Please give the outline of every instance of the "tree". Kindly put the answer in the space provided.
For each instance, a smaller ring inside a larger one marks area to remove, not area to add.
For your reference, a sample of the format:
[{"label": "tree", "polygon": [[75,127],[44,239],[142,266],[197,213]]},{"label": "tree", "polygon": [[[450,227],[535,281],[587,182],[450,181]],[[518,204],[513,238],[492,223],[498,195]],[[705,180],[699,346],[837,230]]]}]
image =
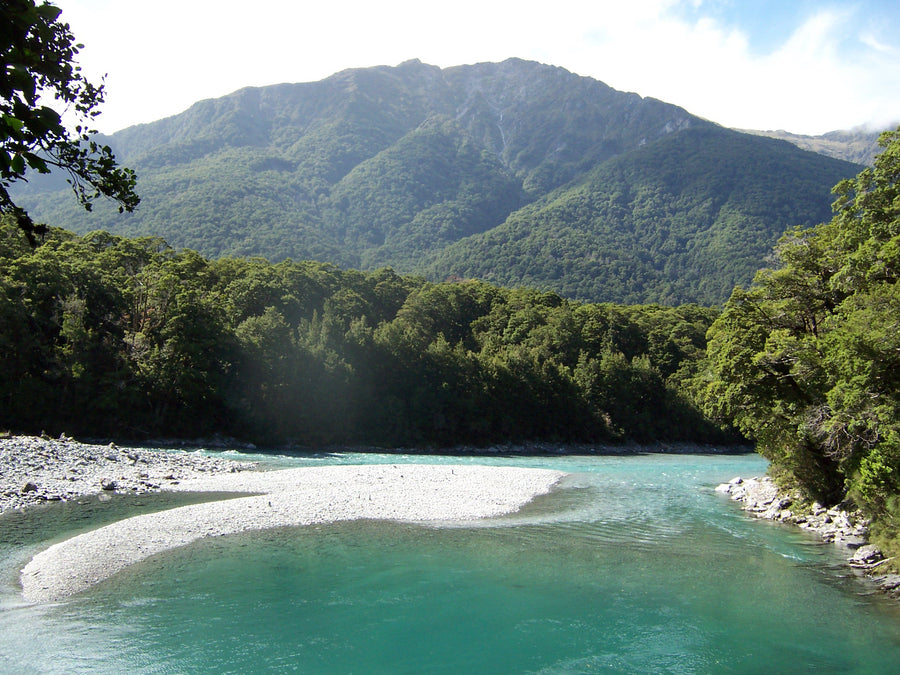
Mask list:
[{"label": "tree", "polygon": [[[75,59],[83,45],[76,44],[68,25],[59,21],[61,10],[46,2],[38,6],[33,0],[4,0],[0,14],[2,18],[0,25],[0,123],[0,212],[11,215],[32,243],[46,232],[46,227],[34,223],[25,210],[15,204],[9,193],[10,186],[19,181],[27,181],[28,172],[49,173],[55,168],[64,171],[80,203],[89,211],[94,199],[104,196],[118,202],[120,211],[133,211],[140,199],[135,192],[136,176],[132,170],[119,167],[109,146],[100,146],[92,137],[98,132],[88,127],[99,113],[99,107],[104,99],[104,87],[92,84],[82,75]],[[74,115],[76,125],[71,132],[63,122],[61,113],[43,101],[51,97],[67,113]]]},{"label": "tree", "polygon": [[757,442],[758,450],[772,461],[776,472],[794,481],[811,496],[835,502],[850,494],[876,517],[884,517],[890,507],[900,515],[900,375],[900,319],[900,128],[882,135],[880,142],[884,149],[871,167],[835,186],[834,216],[830,222],[785,234],[776,249],[777,267],[759,272],[750,290],[736,290],[709,332],[708,354],[713,376],[705,392],[707,412],[725,417]]}]

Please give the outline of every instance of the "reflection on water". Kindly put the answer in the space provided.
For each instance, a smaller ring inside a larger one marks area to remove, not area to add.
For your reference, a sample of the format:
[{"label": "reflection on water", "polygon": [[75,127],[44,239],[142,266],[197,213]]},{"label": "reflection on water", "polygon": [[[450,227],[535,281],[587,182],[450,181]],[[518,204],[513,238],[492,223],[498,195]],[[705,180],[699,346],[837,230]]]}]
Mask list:
[{"label": "reflection on water", "polygon": [[[408,673],[763,672],[890,672],[900,660],[900,616],[894,603],[864,594],[866,587],[846,574],[833,547],[817,545],[804,533],[748,519],[712,487],[738,474],[762,473],[764,466],[756,457],[647,457],[533,458],[515,461],[581,472],[566,487],[535,501],[518,514],[465,526],[442,527],[376,522],[358,522],[250,533],[207,541],[155,557],[116,576],[82,596],[59,606],[26,606],[7,593],[0,615],[0,661],[20,672],[199,672]],[[3,535],[7,559],[86,524],[80,515],[64,526],[55,518],[36,518],[30,534]],[[159,504],[96,505],[96,523],[131,509],[158,508]]]}]

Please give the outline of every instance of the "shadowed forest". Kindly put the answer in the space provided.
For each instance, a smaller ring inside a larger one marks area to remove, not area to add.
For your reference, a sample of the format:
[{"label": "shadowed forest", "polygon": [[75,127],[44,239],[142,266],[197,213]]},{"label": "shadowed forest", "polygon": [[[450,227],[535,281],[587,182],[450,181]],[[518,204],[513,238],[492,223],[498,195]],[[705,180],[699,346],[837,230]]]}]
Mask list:
[{"label": "shadowed forest", "polygon": [[588,442],[675,440],[721,441],[735,438],[704,418],[690,393],[705,350],[705,335],[718,311],[693,305],[677,307],[586,304],[531,290],[511,290],[476,281],[432,283],[385,269],[367,273],[341,270],[326,263],[224,258],[211,261],[191,251],[175,251],[159,238],[127,239],[100,232],[81,237],[54,228],[34,250],[13,224],[6,222],[0,231],[0,318],[3,325],[0,426],[16,430],[138,438],[222,434],[260,443],[426,445],[485,444],[521,440]]}]

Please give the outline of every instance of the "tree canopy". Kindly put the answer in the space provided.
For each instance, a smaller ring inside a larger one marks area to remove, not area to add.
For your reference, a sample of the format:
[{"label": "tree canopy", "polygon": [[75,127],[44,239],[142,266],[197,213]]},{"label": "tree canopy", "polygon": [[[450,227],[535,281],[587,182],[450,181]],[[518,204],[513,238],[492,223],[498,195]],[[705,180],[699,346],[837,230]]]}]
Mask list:
[{"label": "tree canopy", "polygon": [[740,430],[757,441],[760,452],[770,459],[782,479],[799,485],[809,496],[833,503],[849,496],[885,524],[900,515],[900,283],[900,129],[881,135],[882,151],[872,167],[836,185],[833,219],[813,228],[791,230],[779,241],[776,264],[759,272],[749,290],[737,289],[709,331],[709,355],[712,377],[706,388],[706,411],[734,421]]},{"label": "tree canopy", "polygon": [[[140,200],[134,191],[136,179],[133,171],[118,166],[111,149],[91,139],[97,132],[89,127],[105,97],[103,86],[95,86],[82,75],[75,59],[82,46],[76,43],[68,25],[60,21],[61,10],[50,3],[35,4],[34,0],[5,0],[0,9],[2,20],[0,27],[0,77],[0,212],[11,215],[33,242],[35,235],[45,233],[45,227],[35,223],[24,209],[15,204],[7,189],[15,182],[26,180],[29,172],[48,173],[54,168],[64,171],[80,203],[90,210],[92,200],[103,195],[119,203],[120,211],[132,211]],[[72,115],[75,121],[74,131],[69,130],[63,120],[63,114]],[[61,111],[46,102],[47,98],[63,107]]]},{"label": "tree canopy", "polygon": [[431,283],[383,269],[372,272],[344,271],[324,263],[227,258],[211,261],[191,251],[174,251],[159,238],[126,239],[98,231],[82,237],[51,227],[42,245],[32,249],[9,218],[0,223],[0,406],[0,428],[137,438],[223,434],[264,443],[333,444],[445,447],[527,441],[592,442],[643,441],[733,442],[736,438],[704,420],[688,389],[705,353],[705,334],[717,312],[708,308],[582,304],[531,289],[511,290],[476,281]]}]

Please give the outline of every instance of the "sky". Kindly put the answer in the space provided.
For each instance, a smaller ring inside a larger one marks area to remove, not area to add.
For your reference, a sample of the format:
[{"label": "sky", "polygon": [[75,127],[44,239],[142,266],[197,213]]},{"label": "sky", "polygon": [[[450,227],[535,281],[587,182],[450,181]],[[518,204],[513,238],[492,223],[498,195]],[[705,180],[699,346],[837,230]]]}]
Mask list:
[{"label": "sky", "polygon": [[600,80],[611,87],[676,104],[694,114],[729,127],[815,135],[862,126],[884,129],[900,120],[900,0],[555,0],[549,1],[423,0],[258,0],[236,3],[206,0],[54,0],[79,43],[85,44],[77,59],[88,79],[98,84],[105,75],[106,100],[94,125],[103,133],[177,114],[199,100],[223,96],[246,86],[318,81],[347,68],[398,64],[414,58],[441,67],[518,58],[537,61]]}]

